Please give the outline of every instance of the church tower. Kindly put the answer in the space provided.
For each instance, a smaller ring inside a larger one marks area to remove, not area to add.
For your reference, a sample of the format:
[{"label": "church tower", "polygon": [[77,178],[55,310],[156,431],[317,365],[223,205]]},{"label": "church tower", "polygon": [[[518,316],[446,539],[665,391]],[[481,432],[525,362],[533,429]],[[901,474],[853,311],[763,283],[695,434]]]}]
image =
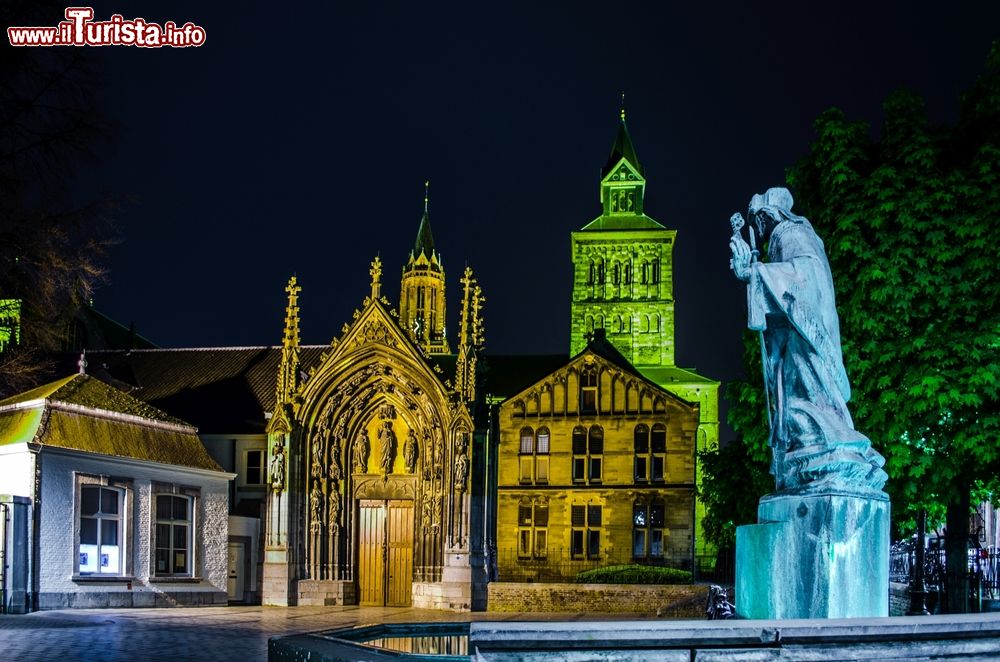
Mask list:
[{"label": "church tower", "polygon": [[600,191],[602,214],[580,230],[572,233],[572,256],[574,267],[574,282],[571,309],[571,356],[586,348],[588,335],[596,329],[603,328],[609,341],[635,366],[674,366],[674,310],[672,272],[672,251],[676,232],[666,228],[642,212],[646,180],[626,125],[624,109],[621,109],[618,131],[608,161],[601,170]]},{"label": "church tower", "polygon": [[411,330],[420,346],[430,354],[450,354],[445,327],[445,275],[440,256],[434,249],[434,243],[428,213],[428,193],[429,183],[425,183],[424,211],[420,223],[414,247],[402,272],[400,300],[400,321],[404,328]]}]

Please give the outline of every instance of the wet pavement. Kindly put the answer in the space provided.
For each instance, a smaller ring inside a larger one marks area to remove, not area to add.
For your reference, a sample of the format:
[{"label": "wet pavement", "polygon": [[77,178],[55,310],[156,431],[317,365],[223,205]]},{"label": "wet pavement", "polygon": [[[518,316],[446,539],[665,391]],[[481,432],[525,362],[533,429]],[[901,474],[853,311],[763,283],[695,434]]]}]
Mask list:
[{"label": "wet pavement", "polygon": [[[621,614],[601,614],[454,612],[405,608],[337,607],[220,607],[148,609],[102,609],[46,611],[23,615],[0,615],[0,660],[12,662],[98,660],[113,662],[129,660],[152,660],[156,661],[201,660],[251,662],[266,660],[268,637],[379,623],[497,621],[525,620],[544,621],[620,620]],[[628,620],[646,620],[630,614]]]}]

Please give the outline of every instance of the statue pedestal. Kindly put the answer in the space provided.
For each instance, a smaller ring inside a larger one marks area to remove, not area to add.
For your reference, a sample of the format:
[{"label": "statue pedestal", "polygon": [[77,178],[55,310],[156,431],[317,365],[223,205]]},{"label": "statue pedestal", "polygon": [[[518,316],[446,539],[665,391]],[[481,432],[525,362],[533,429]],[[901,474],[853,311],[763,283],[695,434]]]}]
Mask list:
[{"label": "statue pedestal", "polygon": [[890,503],[888,499],[835,494],[801,495],[776,495],[762,497],[758,509],[758,524],[738,527],[736,538],[736,584],[735,605],[738,618],[758,619],[888,617],[888,595]]}]

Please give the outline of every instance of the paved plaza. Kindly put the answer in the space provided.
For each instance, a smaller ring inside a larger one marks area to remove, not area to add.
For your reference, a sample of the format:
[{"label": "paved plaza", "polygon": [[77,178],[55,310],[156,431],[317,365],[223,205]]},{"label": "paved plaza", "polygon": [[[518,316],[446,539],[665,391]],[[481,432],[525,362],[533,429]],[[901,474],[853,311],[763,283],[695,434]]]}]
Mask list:
[{"label": "paved plaza", "polygon": [[109,662],[132,660],[151,660],[160,661],[199,660],[251,662],[267,660],[267,639],[272,636],[379,623],[426,622],[464,622],[474,620],[617,620],[622,615],[602,614],[474,613],[420,610],[404,608],[334,607],[295,607],[289,608],[251,606],[159,609],[104,609],[47,611],[23,615],[0,615],[0,659],[12,662],[98,660]]}]

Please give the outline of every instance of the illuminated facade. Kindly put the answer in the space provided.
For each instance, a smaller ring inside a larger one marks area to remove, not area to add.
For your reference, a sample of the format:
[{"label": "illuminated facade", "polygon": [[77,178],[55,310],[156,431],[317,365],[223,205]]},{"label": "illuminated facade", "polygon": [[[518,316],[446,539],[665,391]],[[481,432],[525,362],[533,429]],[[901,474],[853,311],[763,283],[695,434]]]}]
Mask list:
[{"label": "illuminated facade", "polygon": [[[268,491],[266,502],[263,583],[263,604],[406,606],[426,608],[471,609],[474,596],[473,559],[482,574],[481,542],[475,551],[470,546],[471,504],[470,489],[473,424],[467,405],[475,398],[474,361],[481,297],[468,269],[463,281],[465,292],[454,386],[447,382],[424,348],[436,338],[420,335],[418,325],[407,329],[381,293],[381,261],[376,257],[371,270],[371,292],[342,335],[334,340],[304,381],[300,379],[298,285],[293,277],[287,289],[289,295],[275,405],[267,427]],[[424,253],[418,237],[418,260],[434,254],[430,244]],[[404,269],[402,290],[405,294],[413,275]]]},{"label": "illuminated facade", "polygon": [[662,562],[682,567],[691,562],[694,509],[694,448],[699,419],[698,405],[683,401],[638,373],[598,329],[585,348],[565,365],[506,400],[499,409],[497,528],[498,573],[501,580],[571,578],[582,570],[605,565],[638,561]]},{"label": "illuminated facade", "polygon": [[[698,451],[718,444],[718,383],[675,364],[675,329],[672,255],[677,232],[665,227],[644,213],[645,176],[628,131],[622,110],[617,134],[608,161],[602,169],[600,185],[601,215],[571,235],[574,275],[571,314],[570,350],[573,355],[583,350],[594,329],[604,329],[608,340],[644,377],[686,401],[699,404],[700,417],[696,440]],[[700,501],[697,505],[696,549],[699,554],[709,552],[699,526],[705,511]]]}]

